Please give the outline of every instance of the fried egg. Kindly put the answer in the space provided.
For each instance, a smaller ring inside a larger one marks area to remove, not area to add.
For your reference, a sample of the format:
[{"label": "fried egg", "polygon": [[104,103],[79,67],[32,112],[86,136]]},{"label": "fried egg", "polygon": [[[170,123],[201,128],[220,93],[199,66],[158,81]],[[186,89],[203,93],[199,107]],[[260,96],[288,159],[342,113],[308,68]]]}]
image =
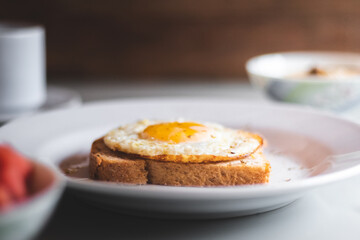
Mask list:
[{"label": "fried egg", "polygon": [[170,122],[147,120],[143,120],[135,123],[125,125],[111,131],[104,137],[104,142],[110,149],[131,154],[137,154],[144,158],[163,161],[200,163],[203,162],[212,162],[227,161],[246,157],[257,151],[261,146],[263,142],[262,138],[258,135],[234,129],[227,128],[219,124],[184,121],[178,121]]}]

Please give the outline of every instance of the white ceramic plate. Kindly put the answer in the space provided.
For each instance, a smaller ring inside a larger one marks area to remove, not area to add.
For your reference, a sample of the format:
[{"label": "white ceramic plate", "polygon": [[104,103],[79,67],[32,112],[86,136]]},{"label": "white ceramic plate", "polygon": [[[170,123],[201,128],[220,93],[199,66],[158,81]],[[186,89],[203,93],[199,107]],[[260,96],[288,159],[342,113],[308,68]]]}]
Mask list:
[{"label": "white ceramic plate", "polygon": [[40,108],[34,109],[24,112],[0,112],[0,125],[5,122],[19,117],[24,116],[31,115],[35,113],[53,109],[66,108],[75,107],[81,105],[81,99],[80,95],[76,92],[72,90],[64,88],[52,86],[49,86],[46,93],[47,97],[45,102]]},{"label": "white ceramic plate", "polygon": [[360,151],[360,125],[323,113],[309,109],[285,105],[257,104],[235,100],[199,99],[149,99],[103,102],[87,105],[77,109],[57,110],[14,121],[0,129],[0,141],[9,142],[21,151],[37,159],[58,165],[61,159],[76,153],[89,151],[92,141],[118,125],[145,118],[158,119],[174,119],[181,117],[188,119],[216,122],[232,127],[249,129],[263,134],[267,141],[266,154],[270,159],[273,169],[270,184],[251,186],[223,187],[178,187],[149,185],[140,186],[106,183],[68,178],[68,185],[77,195],[98,206],[131,214],[175,218],[215,218],[239,216],[263,212],[281,207],[299,198],[310,189],[349,177],[360,173],[359,161],[335,162],[325,162],[326,155]]}]

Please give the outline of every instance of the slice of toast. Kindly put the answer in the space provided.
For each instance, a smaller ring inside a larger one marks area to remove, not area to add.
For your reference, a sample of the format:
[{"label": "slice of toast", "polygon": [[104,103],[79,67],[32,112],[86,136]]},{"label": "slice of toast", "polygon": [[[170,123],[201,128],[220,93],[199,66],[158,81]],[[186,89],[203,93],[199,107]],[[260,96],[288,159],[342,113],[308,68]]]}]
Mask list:
[{"label": "slice of toast", "polygon": [[138,184],[151,184],[181,186],[225,186],[266,183],[269,181],[270,169],[270,164],[264,157],[260,150],[248,157],[243,159],[224,162],[210,163],[183,163],[165,162],[140,158],[134,155],[113,151],[106,146],[102,138],[100,138],[93,143],[90,155],[90,178],[99,180],[115,182]]}]

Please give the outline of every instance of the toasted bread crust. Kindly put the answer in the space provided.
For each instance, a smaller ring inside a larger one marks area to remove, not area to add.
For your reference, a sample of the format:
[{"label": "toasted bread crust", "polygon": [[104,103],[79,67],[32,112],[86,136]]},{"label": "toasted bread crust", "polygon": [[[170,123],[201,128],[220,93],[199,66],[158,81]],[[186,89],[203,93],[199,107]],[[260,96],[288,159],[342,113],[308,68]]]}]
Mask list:
[{"label": "toasted bread crust", "polygon": [[[90,155],[90,178],[106,181],[137,184],[151,184],[181,186],[224,186],[265,183],[269,182],[270,166],[269,162],[265,159],[260,151],[247,158],[225,162],[209,163],[179,163],[145,159],[140,157],[111,150],[104,143],[102,137],[93,143]],[[258,164],[251,164],[252,157],[257,159]]]},{"label": "toasted bread crust", "polygon": [[118,152],[113,151],[105,146],[101,138],[93,143],[91,150],[90,157],[89,168],[90,178],[97,179],[105,181],[118,182],[140,184],[146,184],[147,180],[146,161],[142,159],[137,159],[133,158],[130,160],[131,156]]}]

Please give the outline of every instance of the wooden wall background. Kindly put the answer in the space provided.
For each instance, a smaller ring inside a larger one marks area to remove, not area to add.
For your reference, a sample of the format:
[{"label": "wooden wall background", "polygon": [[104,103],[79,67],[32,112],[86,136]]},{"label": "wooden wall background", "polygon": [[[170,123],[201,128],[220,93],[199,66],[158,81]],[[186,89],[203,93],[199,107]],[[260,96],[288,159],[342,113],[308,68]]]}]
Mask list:
[{"label": "wooden wall background", "polygon": [[95,77],[99,76],[144,78],[191,77],[211,77],[216,78],[245,76],[244,63],[251,56],[271,52],[293,50],[329,50],[360,51],[360,0],[354,0],[188,0],[64,0],[38,1],[0,0],[0,20],[36,21],[45,25],[47,32],[47,44],[48,76],[53,77],[62,76]]}]

